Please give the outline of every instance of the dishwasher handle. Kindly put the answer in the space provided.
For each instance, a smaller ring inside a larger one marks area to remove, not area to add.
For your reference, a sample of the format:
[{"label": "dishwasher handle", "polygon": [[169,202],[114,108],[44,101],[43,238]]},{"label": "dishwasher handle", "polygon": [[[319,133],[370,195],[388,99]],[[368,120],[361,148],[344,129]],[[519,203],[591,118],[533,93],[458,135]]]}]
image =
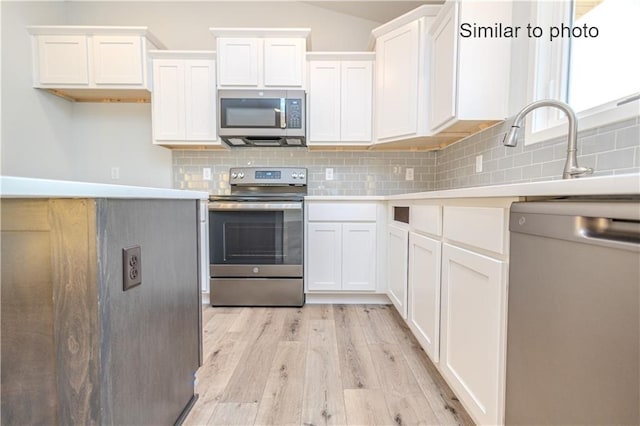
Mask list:
[{"label": "dishwasher handle", "polygon": [[615,219],[604,217],[594,217],[578,215],[565,215],[537,213],[527,213],[512,211],[510,215],[510,224],[509,228],[512,233],[518,233],[588,244],[604,246],[631,251],[640,252],[640,221],[624,219]]},{"label": "dishwasher handle", "polygon": [[635,244],[640,244],[640,222],[637,221],[623,220],[599,217],[578,217],[576,225],[580,231],[580,234],[587,238],[613,242],[617,242]]}]

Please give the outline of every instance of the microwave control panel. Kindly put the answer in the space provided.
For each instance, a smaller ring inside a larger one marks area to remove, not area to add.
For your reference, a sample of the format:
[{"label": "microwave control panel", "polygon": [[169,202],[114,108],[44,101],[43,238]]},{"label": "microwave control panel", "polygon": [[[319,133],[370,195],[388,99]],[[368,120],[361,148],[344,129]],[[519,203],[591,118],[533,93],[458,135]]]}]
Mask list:
[{"label": "microwave control panel", "polygon": [[286,109],[287,128],[299,129],[302,128],[302,99],[286,99]]}]

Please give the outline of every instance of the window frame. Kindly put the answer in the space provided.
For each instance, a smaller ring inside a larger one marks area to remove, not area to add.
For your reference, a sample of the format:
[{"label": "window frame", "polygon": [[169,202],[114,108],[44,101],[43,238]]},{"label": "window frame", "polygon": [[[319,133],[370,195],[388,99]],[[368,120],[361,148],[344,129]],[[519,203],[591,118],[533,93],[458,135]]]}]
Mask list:
[{"label": "window frame", "polygon": [[[529,43],[530,61],[528,81],[528,102],[550,98],[568,102],[571,46],[569,38],[560,43],[549,43],[544,36],[539,39],[532,38]],[[578,131],[599,127],[616,122],[640,117],[640,93],[632,93],[626,96],[576,113],[578,120]],[[545,108],[534,111],[526,123],[524,145],[531,145],[566,135],[567,131],[567,120],[563,113],[557,109]],[[535,21],[537,25],[547,29],[552,22],[569,22],[573,25],[573,0],[567,1],[536,2],[531,5],[530,15]]]}]

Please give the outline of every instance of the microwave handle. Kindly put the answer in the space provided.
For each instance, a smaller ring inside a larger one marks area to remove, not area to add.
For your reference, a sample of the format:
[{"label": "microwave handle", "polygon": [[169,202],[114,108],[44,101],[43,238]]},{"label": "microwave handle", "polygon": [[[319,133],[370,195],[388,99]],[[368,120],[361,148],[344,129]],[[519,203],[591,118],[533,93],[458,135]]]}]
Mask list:
[{"label": "microwave handle", "polygon": [[286,98],[280,98],[280,126],[283,130],[287,127],[286,124],[286,109],[285,111],[286,105]]}]

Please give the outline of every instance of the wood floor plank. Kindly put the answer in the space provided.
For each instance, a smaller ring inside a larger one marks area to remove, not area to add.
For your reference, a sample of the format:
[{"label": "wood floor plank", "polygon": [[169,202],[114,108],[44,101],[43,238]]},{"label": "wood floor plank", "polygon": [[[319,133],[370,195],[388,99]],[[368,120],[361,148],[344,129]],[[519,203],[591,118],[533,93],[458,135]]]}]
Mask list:
[{"label": "wood floor plank", "polygon": [[284,317],[284,311],[276,309],[263,309],[255,328],[248,339],[249,347],[244,353],[237,366],[222,397],[220,402],[253,403],[258,403],[262,396],[269,373],[269,369],[276,353],[278,342],[283,333]]},{"label": "wood floor plank", "polygon": [[255,425],[299,425],[301,420],[302,400],[305,368],[305,357],[307,342],[280,342],[274,359],[259,407]]},{"label": "wood floor plank", "polygon": [[357,317],[357,311],[351,307],[344,305],[338,305],[334,307],[334,314],[336,326],[336,335],[343,389],[374,389],[380,387],[376,372],[366,340],[364,332]]},{"label": "wood floor plank", "polygon": [[[208,358],[212,352],[216,350],[217,344],[222,338],[223,335],[227,332],[237,319],[237,314],[222,314],[216,313],[212,315],[211,314],[208,322],[203,327],[203,364],[206,364]],[[207,311],[215,310],[213,309],[208,309]]]},{"label": "wood floor plank", "polygon": [[229,331],[235,333],[245,333],[248,335],[251,329],[255,327],[257,321],[257,317],[266,312],[266,310],[262,308],[250,308],[245,307],[241,308],[233,308],[238,310],[238,318]]},{"label": "wood floor plank", "polygon": [[258,403],[219,403],[216,407],[212,415],[207,424],[210,425],[233,425],[244,426],[254,424],[255,419],[258,407]]},{"label": "wood floor plank", "polygon": [[393,424],[400,426],[417,425],[440,425],[440,421],[432,410],[425,397],[422,393],[406,395],[400,395],[396,393],[385,393],[385,399],[393,420]]},{"label": "wood floor plank", "polygon": [[459,400],[437,370],[435,366],[412,334],[409,328],[396,311],[392,309],[387,312],[385,317],[391,327],[395,329],[398,337],[399,345],[408,364],[430,405],[437,417],[440,424],[447,425],[457,424],[466,425],[474,425],[473,421],[464,408]]},{"label": "wood floor plank", "polygon": [[225,333],[220,340],[211,344],[210,355],[196,374],[197,379],[196,392],[200,395],[190,414],[186,420],[184,425],[199,425],[206,424],[223,395],[225,389],[244,352],[247,350],[248,342],[237,338],[237,336],[233,337],[231,333]]},{"label": "wood floor plank", "polygon": [[196,391],[200,396],[184,425],[225,424],[260,425],[299,424],[311,425],[378,424],[410,425],[435,424],[473,424],[471,419],[393,308],[377,305],[307,305],[301,308],[208,308],[203,309],[205,362],[197,373]]},{"label": "wood floor plank", "polygon": [[369,347],[382,389],[387,393],[393,392],[402,395],[408,395],[421,393],[421,389],[418,384],[403,355],[402,351],[398,345],[382,344],[371,344]]},{"label": "wood floor plank", "polygon": [[333,305],[321,304],[314,304],[310,305],[304,305],[304,313],[305,319],[310,320],[333,320]]},{"label": "wood floor plank", "polygon": [[305,316],[303,308],[293,308],[286,311],[283,340],[288,341],[307,342],[309,334],[309,321]]},{"label": "wood floor plank", "polygon": [[331,320],[311,320],[304,380],[302,423],[306,425],[344,425],[346,421],[343,392],[338,355],[335,328],[335,322]]},{"label": "wood floor plank", "polygon": [[390,305],[359,305],[357,311],[360,323],[365,333],[368,344],[378,344],[383,343],[390,344],[394,344],[398,343],[397,337],[393,330],[390,328],[385,318]]},{"label": "wood floor plank", "polygon": [[362,425],[390,425],[394,423],[386,404],[383,391],[379,389],[345,389],[344,394],[347,425],[359,426]]}]

